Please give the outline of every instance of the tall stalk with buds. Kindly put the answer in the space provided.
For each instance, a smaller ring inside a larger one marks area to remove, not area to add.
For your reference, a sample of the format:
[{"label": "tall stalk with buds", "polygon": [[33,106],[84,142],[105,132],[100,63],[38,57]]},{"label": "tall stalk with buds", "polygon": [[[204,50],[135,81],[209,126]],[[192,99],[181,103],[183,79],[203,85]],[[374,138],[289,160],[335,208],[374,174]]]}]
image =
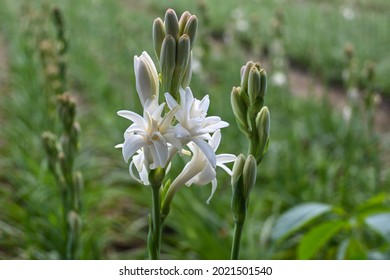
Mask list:
[{"label": "tall stalk with buds", "polygon": [[[157,68],[151,58],[146,52],[134,57],[134,67],[136,79],[136,87],[143,110],[142,116],[134,112],[125,110],[119,111],[117,114],[133,122],[124,133],[124,142],[115,147],[121,148],[125,162],[130,161],[129,171],[132,178],[138,182],[151,188],[152,202],[152,208],[149,218],[148,250],[150,259],[160,259],[162,226],[170,211],[174,196],[183,186],[212,184],[212,190],[208,202],[217,188],[216,167],[219,166],[231,175],[231,170],[224,164],[235,161],[235,156],[230,154],[215,154],[221,140],[220,129],[229,125],[217,116],[206,116],[210,104],[209,95],[204,96],[201,100],[194,97],[192,91],[189,86],[192,74],[192,51],[196,38],[198,22],[197,17],[185,11],[179,19],[173,9],[167,9],[164,19],[158,18],[153,22],[153,46],[159,62]],[[167,177],[171,165],[177,153],[191,158],[176,178]],[[159,103],[161,89],[165,102]]]},{"label": "tall stalk with buds", "polygon": [[239,259],[239,254],[241,237],[248,207],[251,189],[256,185],[257,167],[261,162],[268,148],[269,143],[270,121],[270,114],[268,109],[264,104],[264,99],[267,88],[267,79],[265,70],[261,67],[260,63],[250,61],[246,65],[241,68],[241,85],[233,88],[231,95],[231,102],[234,114],[236,118],[238,126],[241,131],[247,138],[249,143],[248,156],[239,155],[233,166],[233,172],[231,182],[233,191],[231,205],[235,227],[234,232],[231,255],[231,259]]},{"label": "tall stalk with buds", "polygon": [[59,9],[53,9],[53,15],[54,22],[57,32],[57,39],[52,41],[47,39],[41,42],[41,58],[45,69],[54,69],[51,72],[45,71],[46,75],[45,80],[50,92],[56,96],[56,107],[61,128],[58,135],[52,132],[47,131],[42,134],[42,138],[48,161],[49,170],[54,177],[58,186],[61,195],[64,232],[64,246],[60,249],[62,258],[67,259],[73,259],[77,258],[78,248],[82,223],[80,214],[82,203],[81,194],[83,187],[83,180],[81,172],[75,170],[74,165],[76,155],[79,144],[80,125],[76,120],[76,101],[66,90],[66,65],[64,57],[66,53],[67,42],[64,35],[64,25],[62,15]]}]

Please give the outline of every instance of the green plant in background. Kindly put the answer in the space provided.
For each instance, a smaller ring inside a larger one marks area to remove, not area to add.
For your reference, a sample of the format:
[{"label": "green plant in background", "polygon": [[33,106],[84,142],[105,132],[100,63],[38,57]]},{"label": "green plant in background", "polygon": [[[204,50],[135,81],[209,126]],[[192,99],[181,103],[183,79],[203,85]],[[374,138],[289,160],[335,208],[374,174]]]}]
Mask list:
[{"label": "green plant in background", "polygon": [[231,258],[238,259],[239,255],[240,243],[241,235],[246,217],[251,190],[255,186],[256,182],[257,167],[261,162],[268,148],[269,143],[270,121],[270,114],[268,108],[263,105],[267,87],[267,80],[265,70],[261,67],[260,63],[249,62],[241,68],[241,87],[233,87],[231,95],[231,102],[238,126],[243,134],[248,138],[249,144],[249,148],[247,157],[241,154],[237,159],[233,167],[232,184],[233,193],[231,205],[233,213],[233,219],[235,224]]},{"label": "green plant in background", "polygon": [[49,169],[55,179],[62,202],[62,209],[64,238],[63,247],[58,249],[63,259],[74,259],[78,258],[78,246],[82,223],[80,214],[82,203],[81,195],[83,187],[83,180],[81,172],[74,170],[74,162],[76,157],[79,144],[79,138],[80,126],[76,119],[76,101],[69,93],[63,92],[67,88],[66,81],[66,68],[65,57],[67,45],[67,41],[64,34],[64,24],[62,15],[59,9],[53,9],[53,18],[57,32],[57,36],[56,40],[45,40],[41,42],[41,57],[45,75],[45,80],[49,89],[49,93],[56,95],[57,99],[57,106],[58,117],[62,127],[60,135],[47,131],[42,134],[43,143],[47,156]]},{"label": "green plant in background", "polygon": [[[123,156],[126,162],[131,158],[130,167],[130,176],[140,183],[151,187],[152,195],[152,210],[149,216],[149,224],[148,247],[150,259],[160,259],[162,225],[169,213],[173,198],[177,191],[184,186],[193,184],[202,185],[212,182],[212,190],[209,201],[217,188],[216,171],[217,166],[222,167],[226,172],[232,173],[224,164],[235,160],[235,156],[228,154],[215,155],[221,140],[220,129],[229,125],[216,116],[207,117],[207,112],[210,104],[209,97],[205,96],[202,100],[195,99],[189,86],[192,73],[192,49],[194,45],[198,26],[197,18],[188,12],[184,12],[179,19],[173,9],[167,9],[164,20],[157,18],[153,24],[153,45],[158,58],[161,71],[159,76],[155,66],[149,55],[144,51],[140,57],[134,56],[134,66],[137,91],[144,111],[142,117],[131,111],[119,111],[118,115],[128,119],[134,123],[124,132],[125,143],[115,146],[122,149]],[[172,180],[165,178],[170,168],[172,161],[177,154],[192,155],[191,159],[177,177]],[[159,85],[161,81],[166,102],[159,104]],[[183,149],[187,146],[191,151]],[[138,172],[138,177],[134,171]]]}]

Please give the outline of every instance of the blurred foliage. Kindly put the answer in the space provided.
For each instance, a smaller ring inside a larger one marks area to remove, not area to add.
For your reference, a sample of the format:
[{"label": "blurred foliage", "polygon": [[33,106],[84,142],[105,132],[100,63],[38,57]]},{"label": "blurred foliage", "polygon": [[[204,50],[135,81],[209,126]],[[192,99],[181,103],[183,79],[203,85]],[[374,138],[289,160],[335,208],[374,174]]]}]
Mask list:
[{"label": "blurred foliage", "polygon": [[[80,153],[75,164],[77,169],[82,171],[85,179],[83,218],[84,227],[81,238],[81,259],[146,259],[147,216],[149,209],[150,190],[131,181],[120,151],[114,149],[114,145],[122,141],[122,132],[127,124],[115,115],[117,110],[126,109],[141,112],[135,89],[132,60],[144,50],[152,54],[151,25],[155,17],[162,16],[169,6],[179,13],[188,10],[199,17],[199,35],[194,52],[197,63],[191,86],[198,99],[208,92],[211,100],[210,115],[219,115],[231,125],[225,130],[219,151],[238,154],[247,150],[245,139],[241,137],[228,101],[232,85],[239,84],[239,69],[249,59],[262,61],[275,54],[271,46],[276,36],[271,27],[276,11],[284,13],[282,40],[285,63],[302,67],[327,82],[342,83],[342,71],[345,67],[344,46],[347,41],[354,46],[356,58],[360,61],[372,60],[377,66],[373,88],[386,94],[390,94],[388,37],[390,2],[385,0],[325,1],[246,1],[245,5],[237,1],[106,1],[102,0],[70,1],[49,0],[21,1],[0,1],[0,36],[7,51],[7,80],[0,84],[0,259],[51,259],[60,257],[57,249],[62,241],[57,230],[61,221],[60,198],[50,173],[41,142],[41,132],[58,129],[48,117],[53,109],[46,95],[43,71],[39,56],[39,44],[43,37],[55,36],[50,20],[50,11],[56,4],[64,13],[65,37],[69,40],[68,57],[68,87],[77,100],[79,119],[82,128]],[[327,98],[303,100],[293,96],[287,86],[269,85],[267,103],[272,111],[270,148],[258,173],[257,186],[253,191],[241,252],[243,259],[348,258],[390,258],[389,229],[383,225],[389,224],[390,159],[386,155],[389,139],[386,133],[377,134],[375,142],[364,121],[362,107],[349,119],[344,117]],[[225,259],[229,257],[232,223],[229,204],[231,194],[230,179],[223,173],[218,179],[218,189],[209,206],[205,202],[210,192],[209,187],[193,187],[180,191],[172,205],[171,216],[166,224],[161,257],[169,259]],[[281,220],[302,204],[309,201],[329,206],[328,211],[285,229],[282,239],[274,237]],[[266,69],[270,77],[274,69]]]}]

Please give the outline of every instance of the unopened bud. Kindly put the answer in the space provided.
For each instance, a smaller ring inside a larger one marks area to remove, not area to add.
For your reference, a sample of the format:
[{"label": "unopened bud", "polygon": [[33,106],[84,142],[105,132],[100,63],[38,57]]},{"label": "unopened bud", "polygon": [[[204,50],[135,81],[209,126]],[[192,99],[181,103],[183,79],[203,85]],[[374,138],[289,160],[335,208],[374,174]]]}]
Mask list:
[{"label": "unopened bud", "polygon": [[82,227],[82,222],[81,218],[77,212],[73,210],[71,210],[68,214],[68,223],[71,230],[73,234],[77,236],[80,232]]},{"label": "unopened bud", "polygon": [[248,80],[248,90],[247,90],[251,103],[254,103],[259,95],[260,95],[261,79],[259,70],[255,67],[252,67],[250,70]]},{"label": "unopened bud", "polygon": [[163,88],[164,92],[169,92],[175,97],[177,93],[174,93],[170,92],[171,84],[172,84],[172,79],[174,72],[176,64],[176,42],[173,36],[172,35],[168,35],[164,38],[161,50],[160,61],[162,73],[162,80]]},{"label": "unopened bud", "polygon": [[267,152],[269,140],[270,126],[270,114],[268,109],[265,105],[260,111],[257,116],[256,119],[256,128],[257,126],[259,145],[258,143],[259,151],[259,160],[261,160],[266,152]]},{"label": "unopened bud", "polygon": [[184,32],[183,32],[188,20],[191,16],[191,14],[187,11],[185,11],[181,16],[179,20],[179,34],[180,36],[184,34]]},{"label": "unopened bud", "polygon": [[165,33],[165,27],[163,21],[160,19],[162,18],[157,18],[153,23],[153,43],[154,49],[158,58],[159,59],[160,59],[160,55],[162,44],[166,34]]},{"label": "unopened bud", "polygon": [[237,123],[241,131],[242,131],[246,134],[248,132],[247,113],[247,109],[244,102],[241,100],[239,92],[239,88],[235,87],[233,87],[231,94],[231,103],[234,115],[235,115]]},{"label": "unopened bud", "polygon": [[185,27],[183,31],[183,34],[187,34],[189,36],[190,40],[190,49],[192,50],[195,43],[196,39],[198,24],[198,20],[196,16],[194,15],[192,15],[188,20]]},{"label": "unopened bud", "polygon": [[242,67],[240,72],[241,76],[241,87],[246,93],[248,90],[248,83],[249,75],[250,71],[254,64],[252,61],[248,61],[246,65]]},{"label": "unopened bud", "polygon": [[231,181],[232,188],[232,192],[231,207],[233,215],[233,220],[236,222],[242,222],[245,220],[246,212],[246,201],[243,194],[243,169],[246,161],[244,155],[240,154],[237,158],[233,166]]},{"label": "unopened bud", "polygon": [[159,83],[158,74],[155,66],[152,60],[145,50],[140,57],[134,55],[134,69],[136,80],[136,88],[142,105],[144,105],[146,101],[154,95],[158,98],[159,90]]},{"label": "unopened bud", "polygon": [[166,12],[164,20],[166,35],[170,35],[176,40],[178,40],[179,36],[179,25],[177,16],[174,10],[172,9],[168,9]]},{"label": "unopened bud", "polygon": [[260,80],[261,78],[260,85],[261,85],[260,90],[260,96],[262,103],[265,95],[267,91],[267,78],[266,71],[263,69],[261,69],[260,72]]},{"label": "unopened bud", "polygon": [[251,155],[249,155],[246,160],[243,169],[243,195],[246,201],[247,202],[248,202],[250,193],[256,182],[257,170],[257,164],[255,158]]},{"label": "unopened bud", "polygon": [[242,154],[240,154],[236,159],[233,166],[231,179],[231,183],[233,190],[237,187],[237,184],[239,180],[242,176],[243,170],[245,163],[246,160],[244,155]]},{"label": "unopened bud", "polygon": [[172,94],[177,94],[179,91],[180,86],[187,67],[190,56],[190,41],[189,37],[185,34],[180,37],[180,38],[177,45],[177,49],[176,64],[172,81],[171,90]]},{"label": "unopened bud", "polygon": [[184,90],[185,89],[189,86],[192,76],[192,52],[190,52],[189,60],[182,79],[181,86]]}]

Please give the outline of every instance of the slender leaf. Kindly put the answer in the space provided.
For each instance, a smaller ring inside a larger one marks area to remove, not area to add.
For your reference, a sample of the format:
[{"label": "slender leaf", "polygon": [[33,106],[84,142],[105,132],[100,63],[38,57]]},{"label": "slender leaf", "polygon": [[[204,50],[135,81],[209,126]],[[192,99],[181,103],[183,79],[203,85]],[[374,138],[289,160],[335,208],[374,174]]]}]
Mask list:
[{"label": "slender leaf", "polygon": [[331,210],[331,206],[326,204],[320,203],[311,202],[307,203],[301,204],[290,209],[281,216],[276,223],[272,233],[272,239],[276,240],[277,239],[283,238],[302,227],[310,221]]},{"label": "slender leaf", "polygon": [[323,223],[315,227],[306,234],[305,234],[300,243],[298,249],[298,259],[310,259],[329,241],[336,233],[340,231],[345,223],[344,221],[337,220]]}]

